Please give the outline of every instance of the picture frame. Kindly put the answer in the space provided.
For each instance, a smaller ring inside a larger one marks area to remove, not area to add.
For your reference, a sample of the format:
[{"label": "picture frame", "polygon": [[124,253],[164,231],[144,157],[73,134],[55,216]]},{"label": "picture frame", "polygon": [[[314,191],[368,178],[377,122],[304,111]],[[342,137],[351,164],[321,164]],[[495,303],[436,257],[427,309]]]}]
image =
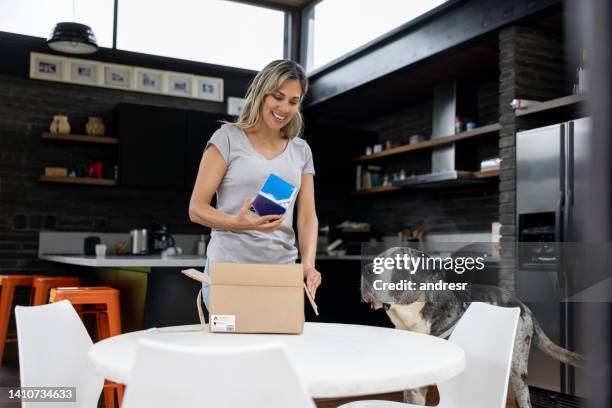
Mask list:
[{"label": "picture frame", "polygon": [[167,86],[165,92],[166,94],[174,96],[193,97],[193,76],[191,75],[172,72],[167,72],[166,80]]},{"label": "picture frame", "polygon": [[103,81],[103,86],[105,87],[125,89],[132,89],[132,74],[133,70],[132,67],[128,66],[112,64],[104,64]]},{"label": "picture frame", "polygon": [[243,98],[233,97],[228,97],[227,100],[227,114],[233,116],[239,116],[243,108],[246,101],[247,100]]},{"label": "picture frame", "polygon": [[64,81],[66,77],[65,73],[67,65],[66,59],[57,56],[35,53],[30,53],[30,78],[54,81]]},{"label": "picture frame", "polygon": [[94,86],[99,84],[99,79],[101,71],[101,64],[95,61],[75,59],[68,59],[69,69],[69,75],[67,80],[72,83],[90,85]]},{"label": "picture frame", "polygon": [[[44,80],[92,86],[158,94],[218,102],[224,102],[224,82],[223,78],[200,76],[179,72],[167,71],[82,59],[65,57],[35,52],[30,52],[30,78]],[[227,105],[228,114],[238,116],[244,103],[243,98],[229,97]]]},{"label": "picture frame", "polygon": [[135,90],[152,93],[156,93],[160,94],[163,93],[164,72],[162,71],[134,67],[135,86]]},{"label": "picture frame", "polygon": [[194,77],[195,87],[195,92],[194,94],[195,98],[205,100],[220,102],[223,102],[223,79],[219,78],[209,77],[197,76]]}]

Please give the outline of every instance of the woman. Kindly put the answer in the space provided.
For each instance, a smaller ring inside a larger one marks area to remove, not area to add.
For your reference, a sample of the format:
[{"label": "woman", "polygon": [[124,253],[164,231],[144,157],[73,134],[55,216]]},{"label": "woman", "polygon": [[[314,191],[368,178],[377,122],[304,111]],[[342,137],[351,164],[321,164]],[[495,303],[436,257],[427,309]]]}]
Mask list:
[{"label": "woman", "polygon": [[[292,228],[294,201],[283,215],[254,216],[250,211],[252,201],[269,175],[273,173],[298,188],[297,203],[297,222],[300,253],[307,287],[313,298],[321,281],[321,275],[315,268],[315,260],[318,222],[315,210],[313,177],[315,173],[311,151],[307,143],[299,137],[304,123],[298,109],[309,85],[303,68],[291,60],[278,60],[272,62],[256,75],[247,92],[244,107],[236,123],[225,123],[213,135],[207,144],[200,165],[189,207],[190,221],[212,228],[211,238],[207,251],[206,274],[210,262],[257,263],[288,264],[296,261],[298,252],[295,246],[295,234]],[[208,308],[208,288],[204,286],[203,297]],[[209,204],[216,192],[216,209]]]}]

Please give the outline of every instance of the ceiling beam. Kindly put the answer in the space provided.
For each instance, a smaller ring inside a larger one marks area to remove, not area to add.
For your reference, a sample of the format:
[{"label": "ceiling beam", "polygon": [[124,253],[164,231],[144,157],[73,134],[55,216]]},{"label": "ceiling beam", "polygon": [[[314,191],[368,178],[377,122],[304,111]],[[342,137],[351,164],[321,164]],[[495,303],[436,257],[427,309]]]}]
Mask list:
[{"label": "ceiling beam", "polygon": [[399,27],[383,37],[352,52],[348,55],[317,70],[310,74],[310,94],[308,106],[314,106],[332,98],[439,53],[554,5],[559,4],[561,0],[510,0],[503,2],[495,0],[478,0],[456,1],[451,0],[436,10]]}]

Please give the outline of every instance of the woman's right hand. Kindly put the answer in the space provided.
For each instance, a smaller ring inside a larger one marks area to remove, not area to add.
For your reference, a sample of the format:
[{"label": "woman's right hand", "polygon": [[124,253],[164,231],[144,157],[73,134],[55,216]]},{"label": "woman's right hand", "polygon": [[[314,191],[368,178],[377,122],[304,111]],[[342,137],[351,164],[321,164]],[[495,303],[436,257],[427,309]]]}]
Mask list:
[{"label": "woman's right hand", "polygon": [[239,214],[235,216],[236,230],[255,230],[267,232],[271,232],[275,230],[280,226],[284,219],[282,215],[253,216],[250,210],[251,205],[254,200],[253,197],[246,200],[240,210]]}]

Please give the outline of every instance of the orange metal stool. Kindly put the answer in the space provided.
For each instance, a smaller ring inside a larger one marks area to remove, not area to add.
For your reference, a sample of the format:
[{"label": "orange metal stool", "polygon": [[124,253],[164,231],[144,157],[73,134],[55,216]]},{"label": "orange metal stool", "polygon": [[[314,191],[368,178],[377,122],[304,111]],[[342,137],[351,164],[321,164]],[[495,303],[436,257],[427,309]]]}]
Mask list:
[{"label": "orange metal stool", "polygon": [[21,286],[32,286],[34,275],[0,275],[0,284],[1,288],[0,295],[0,364],[1,366],[4,353],[5,346],[7,339],[7,334],[16,287]]},{"label": "orange metal stool", "polygon": [[33,278],[32,289],[33,287],[30,305],[35,306],[42,305],[48,303],[50,289],[58,287],[77,287],[81,285],[81,279],[77,277],[61,276],[38,276]]},{"label": "orange metal stool", "polygon": [[[119,301],[119,290],[108,287],[59,287],[50,289],[49,303],[55,302],[66,299],[70,301],[74,306],[81,305],[104,305],[106,309],[103,311],[98,310],[96,314],[97,318],[98,340],[102,340],[109,337],[121,334],[120,306]],[[114,391],[116,388],[119,405],[120,406],[125,386],[105,380],[104,391],[105,408],[114,408]]]}]

